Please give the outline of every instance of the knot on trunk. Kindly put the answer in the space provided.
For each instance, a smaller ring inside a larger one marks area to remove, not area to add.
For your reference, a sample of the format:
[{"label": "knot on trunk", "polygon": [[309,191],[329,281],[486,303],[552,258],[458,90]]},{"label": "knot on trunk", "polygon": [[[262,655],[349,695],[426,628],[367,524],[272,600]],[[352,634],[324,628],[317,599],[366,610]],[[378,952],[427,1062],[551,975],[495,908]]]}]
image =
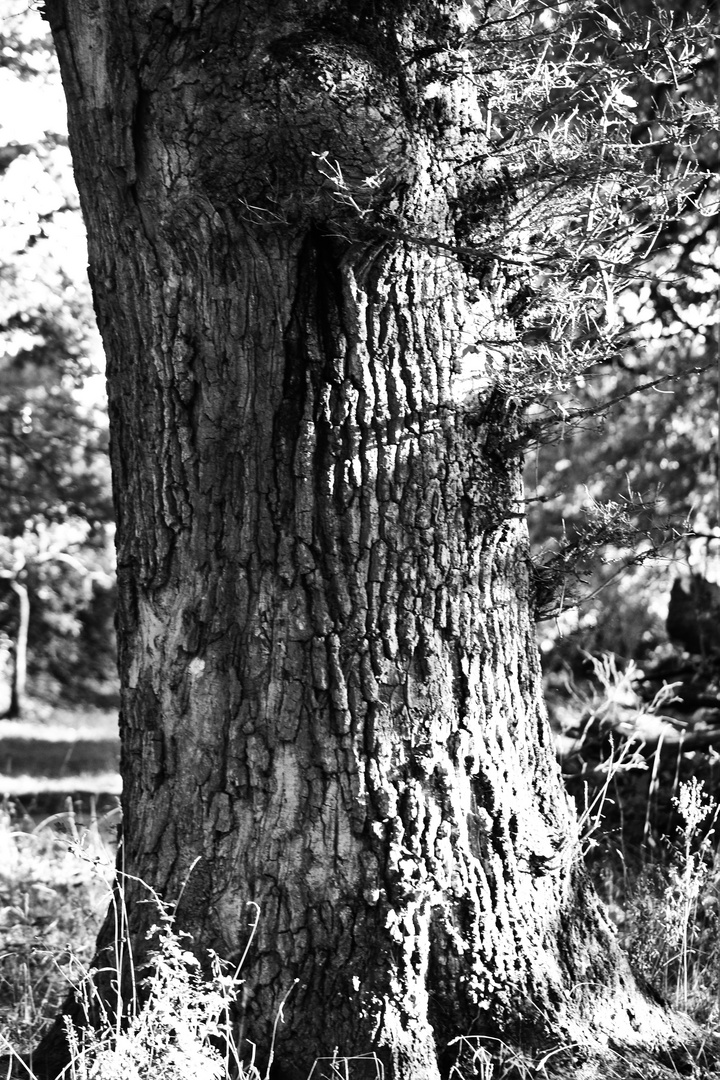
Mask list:
[{"label": "knot on trunk", "polygon": [[244,40],[216,37],[211,45],[188,34],[183,44],[184,62],[147,86],[135,139],[152,172],[163,176],[166,191],[185,191],[192,173],[213,206],[241,204],[288,219],[334,220],[380,204],[392,192],[411,183],[417,171],[417,154],[404,113],[398,80],[359,46],[305,30],[279,37],[279,28],[259,30]]}]

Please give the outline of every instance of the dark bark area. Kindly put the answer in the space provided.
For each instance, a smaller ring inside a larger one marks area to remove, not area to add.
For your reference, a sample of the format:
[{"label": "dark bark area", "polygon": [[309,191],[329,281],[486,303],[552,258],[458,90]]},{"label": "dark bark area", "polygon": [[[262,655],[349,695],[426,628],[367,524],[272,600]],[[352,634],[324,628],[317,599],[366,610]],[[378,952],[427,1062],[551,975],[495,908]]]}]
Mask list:
[{"label": "dark bark area", "polygon": [[[305,1078],[319,1056],[378,1053],[389,1080],[438,1080],[462,1052],[452,1040],[488,1034],[530,1048],[666,1043],[683,1029],[635,987],[580,866],[575,821],[560,781],[545,717],[532,618],[516,407],[492,389],[492,354],[477,343],[493,317],[492,304],[459,260],[419,236],[451,244],[461,176],[484,150],[473,80],[456,55],[455,4],[308,3],[156,5],[143,0],[48,3],[69,101],[72,148],[88,231],[93,290],[107,353],[118,540],[120,649],[125,891],[137,960],[154,913],[142,880],[171,904],[200,952],[210,947],[231,961],[243,954],[254,904],[261,917],[248,957],[238,1030],[266,1055],[279,1006],[290,990],[275,1050],[277,1076]],[[35,1060],[58,1053],[56,1031]]]}]

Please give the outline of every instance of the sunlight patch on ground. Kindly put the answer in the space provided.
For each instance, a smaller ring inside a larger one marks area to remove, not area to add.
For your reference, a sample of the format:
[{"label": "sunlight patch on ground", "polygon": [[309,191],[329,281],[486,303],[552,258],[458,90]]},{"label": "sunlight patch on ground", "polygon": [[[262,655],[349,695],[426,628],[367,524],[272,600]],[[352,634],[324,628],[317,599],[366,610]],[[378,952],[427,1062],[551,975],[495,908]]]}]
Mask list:
[{"label": "sunlight patch on ground", "polygon": [[24,775],[10,777],[6,776],[0,777],[0,797],[11,798],[49,792],[66,793],[70,787],[75,792],[100,793],[119,796],[123,788],[119,774],[112,772],[93,774],[78,774],[71,777],[43,777]]},{"label": "sunlight patch on ground", "polygon": [[74,728],[66,726],[61,723],[42,723],[4,719],[0,719],[0,740],[7,739],[39,740],[52,742],[91,741],[107,740],[115,737],[119,738],[116,717],[109,716],[100,723],[86,723]]}]

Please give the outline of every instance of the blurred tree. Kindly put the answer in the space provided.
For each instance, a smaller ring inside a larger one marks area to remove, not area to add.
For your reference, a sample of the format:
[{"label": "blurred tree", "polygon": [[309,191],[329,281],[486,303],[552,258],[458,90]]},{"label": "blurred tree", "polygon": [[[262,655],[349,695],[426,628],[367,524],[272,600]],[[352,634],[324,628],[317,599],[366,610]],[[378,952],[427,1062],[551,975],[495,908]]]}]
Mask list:
[{"label": "blurred tree", "polygon": [[[21,711],[27,657],[38,686],[44,684],[52,696],[62,684],[72,685],[79,675],[83,623],[92,605],[91,575],[112,572],[112,508],[107,450],[107,422],[102,371],[103,360],[86,273],[86,242],[67,143],[64,99],[51,39],[38,13],[8,0],[0,0],[0,86],[5,107],[0,120],[0,531],[0,575],[7,587],[0,591],[0,627],[14,639],[14,675],[9,712],[16,715]],[[113,654],[113,629],[103,615],[107,653]]]}]

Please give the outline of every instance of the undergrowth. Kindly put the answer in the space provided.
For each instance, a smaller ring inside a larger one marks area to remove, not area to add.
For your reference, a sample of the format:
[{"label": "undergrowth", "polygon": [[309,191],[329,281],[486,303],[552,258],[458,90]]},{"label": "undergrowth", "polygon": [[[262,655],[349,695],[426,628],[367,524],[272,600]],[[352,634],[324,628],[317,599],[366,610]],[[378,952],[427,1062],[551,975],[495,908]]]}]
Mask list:
[{"label": "undergrowth", "polygon": [[[144,993],[129,1002],[129,1019],[121,1026],[101,1008],[103,1022],[99,1028],[87,1026],[80,1029],[67,1022],[71,1061],[66,1080],[198,1080],[219,1080],[231,1076],[243,1080],[254,1080],[259,1075],[253,1065],[242,1064],[237,1053],[229,1017],[238,991],[238,971],[230,972],[215,954],[211,954],[211,977],[205,978],[198,959],[189,949],[189,936],[175,929],[173,913],[156,897],[159,922],[148,932],[154,946],[149,956],[150,973],[142,982]],[[88,1013],[98,1003],[93,982],[86,977],[78,987]]]},{"label": "undergrowth", "polygon": [[175,927],[173,910],[149,889],[158,919],[148,933],[151,946],[146,970],[135,970],[131,962],[133,985],[130,997],[111,1015],[97,991],[91,971],[95,939],[109,902],[116,906],[116,970],[122,970],[128,933],[122,891],[109,888],[116,872],[114,856],[101,834],[100,823],[94,814],[88,826],[80,827],[71,808],[33,828],[30,820],[18,820],[9,804],[0,809],[0,897],[3,901],[0,964],[0,1017],[3,1021],[0,1048],[7,1064],[7,1075],[35,1079],[23,1056],[31,1050],[49,1020],[53,1019],[71,987],[87,1015],[100,1016],[100,1024],[78,1027],[65,1017],[71,1059],[62,1080],[199,1080],[260,1080],[253,1062],[243,1063],[236,1052],[230,1018],[240,985],[239,968],[231,970],[214,953],[209,956],[210,978],[191,949],[189,937]]},{"label": "undergrowth", "polygon": [[[682,727],[676,743],[670,743],[666,728],[673,718],[663,715],[674,700],[672,685],[665,686],[648,702],[638,692],[642,674],[632,662],[621,667],[611,654],[599,659],[591,658],[595,690],[584,702],[586,708],[579,743],[583,757],[581,774],[565,776],[578,804],[583,850],[597,887],[618,930],[619,939],[635,971],[675,1007],[687,1013],[705,1029],[720,1024],[720,861],[717,832],[720,803],[709,793],[718,791],[715,765],[720,759],[713,748],[698,753],[686,749],[688,738]],[[648,720],[655,717],[659,722],[648,741]]]},{"label": "undergrowth", "polygon": [[0,805],[0,1014],[5,1041],[19,1053],[29,1049],[43,1027],[56,1014],[79,967],[85,969],[92,959],[95,939],[107,907],[115,860],[102,834],[105,823],[92,814],[88,825],[80,827],[71,806],[66,813],[54,815],[38,825],[19,814],[12,804]]},{"label": "undergrowth", "polygon": [[688,1012],[704,1027],[715,1026],[720,1020],[720,865],[715,834],[718,806],[694,777],[681,786],[674,800],[680,818],[675,837],[667,846],[666,858],[658,859],[641,869],[627,902],[620,936],[634,968],[678,1008]]}]

